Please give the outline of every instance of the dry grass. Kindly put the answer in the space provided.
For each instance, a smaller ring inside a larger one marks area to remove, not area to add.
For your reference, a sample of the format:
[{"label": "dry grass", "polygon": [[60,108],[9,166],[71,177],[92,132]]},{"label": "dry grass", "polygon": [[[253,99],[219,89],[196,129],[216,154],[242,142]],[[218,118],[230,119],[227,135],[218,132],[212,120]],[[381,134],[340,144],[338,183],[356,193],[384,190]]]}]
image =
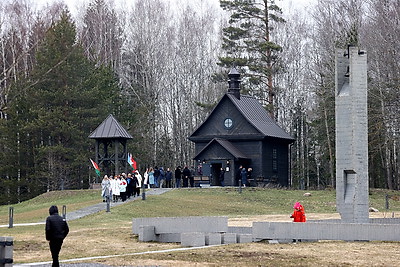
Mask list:
[{"label": "dry grass", "polygon": [[[272,210],[277,206],[270,201],[293,203],[292,199],[277,200],[277,196],[284,195],[298,198],[298,192],[274,191],[260,191],[250,192],[239,197],[230,191],[216,191],[210,201],[203,196],[211,191],[176,191],[157,197],[150,197],[145,201],[135,201],[115,208],[109,213],[102,212],[77,220],[69,222],[71,231],[65,241],[60,255],[61,259],[69,259],[109,255],[122,255],[103,259],[93,259],[89,261],[116,266],[400,266],[400,242],[355,242],[325,241],[309,243],[303,242],[295,244],[270,244],[263,242],[244,244],[226,245],[193,250],[140,255],[126,255],[138,252],[159,251],[175,248],[180,248],[180,244],[165,244],[153,242],[138,242],[137,237],[132,234],[131,223],[131,217],[146,216],[143,214],[161,214],[161,216],[207,215],[229,215],[229,226],[251,226],[253,221],[289,221],[290,206],[279,213],[278,209]],[[14,263],[20,263],[50,261],[51,257],[47,243],[44,239],[44,225],[11,228],[0,228],[0,236],[14,236]],[[331,211],[331,203],[335,193],[325,192],[316,192],[313,197],[303,201],[308,201],[309,212],[306,219],[338,219],[339,215]],[[35,218],[41,217],[34,212],[35,208],[27,208],[22,212]],[[381,212],[375,213],[370,213],[370,217],[392,217],[392,210],[389,215]],[[395,217],[400,217],[398,202],[393,202]],[[194,208],[199,202],[204,204],[204,210],[197,210],[198,214],[194,214]],[[249,210],[256,203],[262,207],[257,210]],[[226,211],[220,203],[229,202]],[[41,213],[43,209],[41,205],[35,209]],[[179,205],[167,205],[164,203],[177,203],[179,199]],[[212,213],[213,205],[218,208],[217,212]],[[324,205],[327,212],[319,212]],[[266,200],[264,193],[271,198]],[[39,204],[48,207],[48,203]],[[379,196],[375,202],[383,198]],[[85,202],[92,203],[88,198]],[[82,205],[76,203],[70,205]]]},{"label": "dry grass", "polygon": [[[70,225],[71,231],[65,241],[61,254],[61,259],[69,259],[86,256],[123,255],[127,256],[112,257],[105,259],[95,259],[89,261],[116,266],[400,266],[399,248],[400,244],[396,242],[343,242],[339,241],[301,242],[294,244],[269,244],[265,242],[243,244],[227,245],[194,250],[141,255],[125,255],[138,252],[153,251],[160,251],[175,248],[180,248],[180,244],[165,244],[153,242],[138,242],[137,237],[131,234],[131,223],[127,222],[111,225],[105,222],[102,227],[98,225],[94,228],[89,225],[83,227],[72,221]],[[38,235],[38,231],[43,231],[43,226],[37,226],[21,231],[15,231],[15,242],[14,261],[20,263],[50,261],[50,255],[47,243],[43,239],[43,235]],[[229,226],[251,226],[252,221],[289,221],[286,215],[263,215],[247,217],[243,216],[229,219]],[[337,218],[338,214],[309,214],[309,218],[317,219],[328,218]]]},{"label": "dry grass", "polygon": [[183,252],[172,252],[139,256],[129,256],[95,261],[99,263],[117,266],[217,266],[399,266],[400,262],[398,250],[399,246],[398,243],[366,242],[328,242],[285,244],[270,244],[259,242],[261,243],[239,244],[222,246]]}]

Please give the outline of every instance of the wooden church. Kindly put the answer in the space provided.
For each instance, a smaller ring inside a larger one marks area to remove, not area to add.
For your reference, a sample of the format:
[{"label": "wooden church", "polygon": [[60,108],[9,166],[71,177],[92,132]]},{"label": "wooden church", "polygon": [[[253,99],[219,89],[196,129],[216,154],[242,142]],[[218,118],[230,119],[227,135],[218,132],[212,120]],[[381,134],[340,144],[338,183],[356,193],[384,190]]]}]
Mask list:
[{"label": "wooden church", "polygon": [[251,96],[240,94],[240,74],[233,68],[229,74],[229,89],[206,119],[192,134],[189,138],[195,145],[195,158],[196,166],[202,177],[209,177],[209,185],[220,185],[218,178],[222,168],[225,172],[224,186],[237,186],[239,166],[252,169],[253,186],[256,182],[269,183],[274,183],[285,187],[289,185],[290,153],[289,145],[294,142],[294,138],[284,131],[270,116],[258,100]]}]

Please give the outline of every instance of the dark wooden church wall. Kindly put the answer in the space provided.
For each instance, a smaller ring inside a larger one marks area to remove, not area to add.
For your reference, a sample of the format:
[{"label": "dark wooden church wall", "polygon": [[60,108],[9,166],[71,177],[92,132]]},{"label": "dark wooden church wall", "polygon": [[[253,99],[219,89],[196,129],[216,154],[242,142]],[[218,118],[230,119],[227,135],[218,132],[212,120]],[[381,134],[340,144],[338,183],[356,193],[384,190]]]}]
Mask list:
[{"label": "dark wooden church wall", "polygon": [[261,163],[262,165],[260,154],[261,156],[262,150],[262,145],[261,141],[256,141],[258,140],[252,141],[247,140],[245,141],[240,141],[232,142],[243,154],[247,156],[250,160],[245,160],[243,161],[244,167],[249,168],[250,166],[253,170],[253,175],[257,176],[261,174],[262,169],[261,168]]},{"label": "dark wooden church wall", "polygon": [[288,169],[289,165],[288,154],[288,144],[284,142],[280,142],[276,140],[272,142],[268,140],[264,142],[263,157],[262,162],[263,162],[265,177],[274,183],[278,183],[283,186],[288,186]]}]

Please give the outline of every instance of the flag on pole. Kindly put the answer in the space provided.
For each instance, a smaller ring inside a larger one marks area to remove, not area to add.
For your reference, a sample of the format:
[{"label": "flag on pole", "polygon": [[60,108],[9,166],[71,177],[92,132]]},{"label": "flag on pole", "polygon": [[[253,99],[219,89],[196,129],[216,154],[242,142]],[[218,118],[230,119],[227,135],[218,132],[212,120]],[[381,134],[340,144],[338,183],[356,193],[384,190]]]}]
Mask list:
[{"label": "flag on pole", "polygon": [[95,169],[96,174],[100,177],[100,169],[97,163],[95,162],[91,159],[90,160],[92,164]]},{"label": "flag on pole", "polygon": [[137,164],[135,160],[133,159],[132,154],[128,153],[128,157],[127,161],[129,164],[133,169],[134,172],[137,168]]}]

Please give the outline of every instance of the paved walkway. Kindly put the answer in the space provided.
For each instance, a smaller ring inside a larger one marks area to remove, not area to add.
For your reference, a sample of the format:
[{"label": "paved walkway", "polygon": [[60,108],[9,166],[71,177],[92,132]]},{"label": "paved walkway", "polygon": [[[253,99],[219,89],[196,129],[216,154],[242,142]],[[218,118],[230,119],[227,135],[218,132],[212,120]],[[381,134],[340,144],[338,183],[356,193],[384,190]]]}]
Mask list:
[{"label": "paved walkway", "polygon": [[[75,220],[101,211],[106,211],[107,206],[105,202],[100,202],[100,203],[90,206],[77,210],[69,212],[67,208],[66,217],[67,221]],[[159,195],[174,189],[170,188],[153,188],[146,191],[146,197],[150,195]],[[137,197],[132,197],[124,202],[120,201],[113,203],[112,201],[110,204],[110,211],[114,207],[136,200],[141,200],[142,196]],[[41,221],[41,222],[13,224],[13,227],[45,224],[45,221]],[[0,229],[1,228],[9,227],[8,223],[7,225],[0,225]],[[61,209],[59,206],[59,208],[61,214]]]},{"label": "paved walkway", "polygon": [[[82,209],[70,212],[67,211],[66,217],[67,221],[75,220],[98,212],[106,210],[106,203],[102,202],[91,206],[86,207]],[[109,265],[98,264],[92,263],[83,263],[63,264],[66,262],[77,262],[86,260],[116,257],[124,256],[126,255],[110,255],[106,256],[103,256],[87,258],[81,258],[65,260],[60,260],[60,267],[106,267]],[[170,188],[154,188],[146,191],[146,197],[153,195],[159,195],[174,189]],[[25,267],[29,266],[48,267],[52,265],[51,262],[36,262],[38,263],[16,264],[12,265],[15,267]],[[138,200],[143,200],[141,195],[138,197],[132,197],[124,202],[120,201],[115,203],[110,203],[110,211],[114,207],[133,201]],[[36,225],[45,224],[45,222],[39,222],[35,223],[30,223],[12,224],[15,226],[19,226]],[[131,254],[134,255],[138,254],[158,253],[162,253],[169,252],[169,250],[165,251],[158,251],[137,253]],[[10,225],[0,225],[0,227],[7,227]]]},{"label": "paved walkway", "polygon": [[[101,211],[106,211],[106,202],[102,202],[82,209],[70,212],[67,211],[66,217],[67,221],[78,219]],[[171,188],[151,188],[153,189],[148,189],[146,192],[146,197],[150,195],[158,195],[162,194],[171,190],[174,190]],[[112,201],[110,204],[110,209],[112,209],[112,207],[118,206],[125,203],[136,200],[142,200],[142,196],[141,195],[138,197],[132,197],[124,202],[120,201],[113,203]]]},{"label": "paved walkway", "polygon": [[[171,253],[169,252],[181,251],[194,250],[213,247],[219,246],[223,246],[223,244],[219,245],[213,245],[198,247],[187,247],[170,249],[155,251],[138,252],[125,254],[110,255],[104,256],[98,256],[82,258],[65,260],[60,260],[60,266],[63,267],[107,267],[111,265],[100,264],[96,263],[75,263],[67,264],[67,262],[76,262],[89,260],[102,259],[119,257],[126,256],[143,255],[148,254]],[[53,264],[50,260],[49,262],[42,262],[23,264],[14,264],[13,267],[26,267],[30,266],[49,267]],[[129,266],[123,266],[126,267],[131,267]],[[142,267],[144,265],[139,265]]]}]

